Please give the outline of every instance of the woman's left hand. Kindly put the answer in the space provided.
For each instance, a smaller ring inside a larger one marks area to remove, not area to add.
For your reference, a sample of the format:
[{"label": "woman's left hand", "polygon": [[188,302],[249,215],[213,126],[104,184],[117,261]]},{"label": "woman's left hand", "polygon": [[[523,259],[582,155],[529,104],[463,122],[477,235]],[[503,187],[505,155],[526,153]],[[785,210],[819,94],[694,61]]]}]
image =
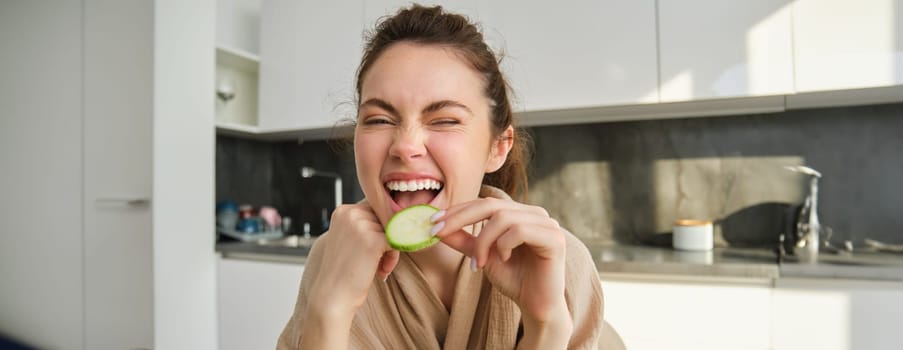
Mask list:
[{"label": "woman's left hand", "polygon": [[[565,265],[566,243],[564,234],[557,221],[551,218],[544,208],[522,204],[514,201],[491,198],[483,198],[456,205],[434,216],[436,235],[447,245],[474,259],[477,263],[472,263],[472,268],[482,268],[491,284],[518,304],[525,320],[544,325],[570,321],[565,298]],[[478,222],[485,222],[479,234],[474,236],[462,229]]]}]

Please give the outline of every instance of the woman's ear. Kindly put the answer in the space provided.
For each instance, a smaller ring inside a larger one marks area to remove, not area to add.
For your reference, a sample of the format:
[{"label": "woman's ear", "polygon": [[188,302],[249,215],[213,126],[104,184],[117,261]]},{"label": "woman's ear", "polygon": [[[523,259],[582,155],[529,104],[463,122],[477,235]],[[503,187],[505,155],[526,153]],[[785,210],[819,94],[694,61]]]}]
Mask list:
[{"label": "woman's ear", "polygon": [[511,149],[513,147],[515,134],[512,126],[509,126],[492,142],[489,157],[487,161],[485,172],[490,173],[497,171],[504,164]]}]

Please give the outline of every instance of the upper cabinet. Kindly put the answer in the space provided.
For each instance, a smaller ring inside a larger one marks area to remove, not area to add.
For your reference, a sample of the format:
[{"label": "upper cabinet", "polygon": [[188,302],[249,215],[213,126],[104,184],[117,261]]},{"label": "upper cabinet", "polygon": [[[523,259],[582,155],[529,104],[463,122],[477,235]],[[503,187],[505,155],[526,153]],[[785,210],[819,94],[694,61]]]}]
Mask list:
[{"label": "upper cabinet", "polygon": [[903,0],[865,0],[859,1],[837,0],[796,0],[793,5],[794,19],[794,45],[796,76],[796,87],[799,92],[903,85]]},{"label": "upper cabinet", "polygon": [[261,0],[217,0],[216,29],[216,92],[215,117],[217,126],[221,128],[253,129],[258,123],[258,109],[259,33]]},{"label": "upper cabinet", "polygon": [[772,95],[793,93],[792,37],[791,0],[722,1],[718,0],[665,0],[658,2],[658,18],[661,100],[665,102],[695,100],[726,97],[738,97]]},{"label": "upper cabinet", "polygon": [[260,38],[260,61],[259,128],[263,131],[328,129],[344,118],[354,117],[354,76],[361,53],[361,42],[363,10],[360,1],[337,0],[323,3],[291,0],[264,0],[262,4]]},{"label": "upper cabinet", "polygon": [[[376,23],[381,17],[394,15],[401,8],[412,6],[412,1],[408,0],[369,0],[363,2],[364,12],[364,30],[370,30],[374,29]],[[485,19],[486,11],[486,1],[472,0],[459,0],[455,1],[449,0],[444,1],[427,0],[416,2],[424,6],[433,6],[438,5],[449,11],[465,15],[471,19],[476,21],[481,22]]]},{"label": "upper cabinet", "polygon": [[217,125],[237,127],[252,127],[258,124],[258,78],[259,62],[257,56],[247,52],[239,51],[224,47],[217,47],[216,52],[216,93],[215,116]]},{"label": "upper cabinet", "polygon": [[216,31],[216,43],[217,47],[226,48],[229,50],[243,52],[255,55],[259,53],[259,31],[261,0],[217,0]]},{"label": "upper cabinet", "polygon": [[[426,6],[441,5],[449,11],[463,14],[480,24],[487,42],[502,56],[502,68],[514,92],[516,110],[537,111],[595,106],[658,102],[655,34],[655,13],[654,0],[630,1],[605,0],[601,1],[570,0],[553,4],[507,0],[487,2],[472,0],[468,1],[429,1],[421,3]],[[370,29],[378,18],[393,13],[411,2],[402,0],[365,1],[365,25]]]},{"label": "upper cabinet", "polygon": [[[515,111],[520,112],[522,125],[534,125],[770,112],[794,108],[903,101],[898,92],[903,88],[903,0],[755,0],[733,1],[707,0],[569,0],[554,3],[507,0],[426,1],[422,5],[441,5],[450,11],[463,14],[481,25],[486,40],[502,57],[502,69],[512,87]],[[218,0],[218,65],[218,86],[234,92],[234,101],[217,101],[217,118],[219,130],[270,139],[329,137],[338,120],[355,118],[355,73],[362,55],[363,33],[373,29],[377,20],[411,4],[409,0],[335,1],[323,4],[291,0]],[[259,32],[259,69],[253,35]],[[222,66],[231,59],[240,63]]]},{"label": "upper cabinet", "polygon": [[489,7],[484,26],[487,35],[504,54],[503,65],[515,94],[518,109],[534,111],[658,102],[656,49],[655,42],[655,0],[628,1],[608,0],[597,1],[571,0],[552,3],[546,2],[504,0],[487,2]]}]

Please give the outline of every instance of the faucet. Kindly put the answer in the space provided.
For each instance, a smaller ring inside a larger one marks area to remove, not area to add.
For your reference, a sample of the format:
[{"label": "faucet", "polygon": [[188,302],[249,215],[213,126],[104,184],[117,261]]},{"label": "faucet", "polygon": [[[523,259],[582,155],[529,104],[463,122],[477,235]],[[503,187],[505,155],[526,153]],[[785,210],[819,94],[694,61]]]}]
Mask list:
[{"label": "faucet", "polygon": [[[315,176],[333,178],[334,180],[334,189],[335,201],[333,210],[342,204],[342,181],[341,177],[338,173],[332,172],[320,171],[310,167],[302,167],[300,171],[302,178],[310,178]],[[324,230],[328,227],[328,219],[326,219],[324,214],[323,220]],[[325,208],[324,213],[325,215]]]},{"label": "faucet", "polygon": [[811,176],[809,183],[809,193],[805,200],[797,218],[795,230],[796,236],[796,243],[794,247],[794,254],[804,261],[813,262],[817,259],[820,245],[820,233],[822,228],[818,218],[817,210],[818,196],[818,180],[822,177],[821,173],[809,167],[803,166],[787,166],[786,169],[796,172]]}]

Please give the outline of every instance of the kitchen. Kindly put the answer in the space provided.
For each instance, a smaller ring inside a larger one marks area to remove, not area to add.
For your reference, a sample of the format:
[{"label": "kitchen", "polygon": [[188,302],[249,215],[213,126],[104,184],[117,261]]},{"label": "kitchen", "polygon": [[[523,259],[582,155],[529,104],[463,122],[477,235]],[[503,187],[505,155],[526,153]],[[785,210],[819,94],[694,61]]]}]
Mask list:
[{"label": "kitchen", "polygon": [[[886,246],[903,244],[899,215],[903,194],[894,184],[903,172],[898,154],[903,108],[903,3],[885,0],[858,2],[801,0],[731,3],[698,0],[679,2],[652,1],[575,3],[571,4],[448,2],[447,7],[482,21],[493,45],[504,49],[521,122],[535,140],[528,201],[541,205],[589,246],[602,278],[606,317],[629,348],[859,349],[896,348],[893,326],[903,320],[903,259]],[[220,1],[191,2],[61,2],[54,10],[25,2],[4,3],[0,16],[4,47],[4,115],[5,221],[12,223],[0,249],[2,277],[0,334],[38,348],[271,348],[291,312],[306,254],[305,223],[314,238],[328,224],[321,213],[334,207],[334,176],[302,177],[302,167],[341,176],[343,203],[361,200],[350,149],[332,141],[335,123],[348,116],[362,30],[406,1],[335,2],[327,6],[284,1]],[[816,264],[801,264],[793,254],[776,255],[780,234],[794,240],[795,212],[810,194],[810,176],[786,168],[806,166],[819,171],[818,217],[833,233],[820,238],[842,249],[848,240],[853,252],[822,252]],[[290,219],[289,238],[240,243],[214,234],[217,202],[272,206]],[[671,249],[675,219],[713,220],[713,251],[689,252]]]}]

